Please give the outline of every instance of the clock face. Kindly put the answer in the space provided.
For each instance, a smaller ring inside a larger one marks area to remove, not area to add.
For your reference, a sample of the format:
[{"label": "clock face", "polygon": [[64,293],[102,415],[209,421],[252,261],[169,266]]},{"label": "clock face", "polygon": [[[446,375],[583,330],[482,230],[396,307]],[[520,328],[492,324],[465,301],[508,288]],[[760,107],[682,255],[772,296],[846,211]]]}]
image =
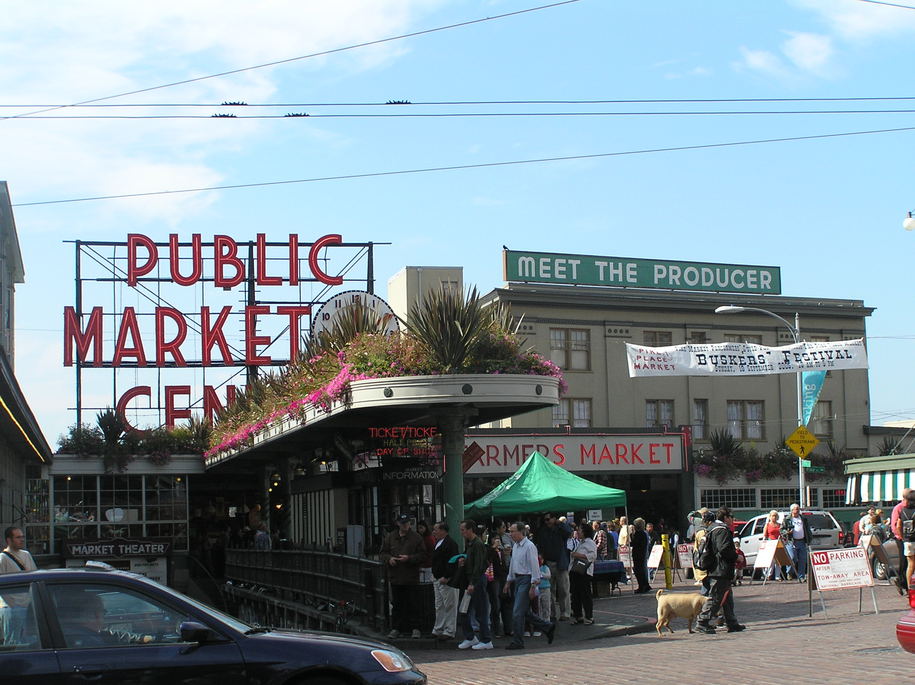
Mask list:
[{"label": "clock face", "polygon": [[397,319],[391,307],[382,298],[364,291],[351,290],[340,293],[332,297],[317,310],[313,317],[311,331],[313,335],[332,328],[337,318],[347,308],[358,303],[374,311],[380,316],[391,314],[384,333],[389,334],[399,330]]}]

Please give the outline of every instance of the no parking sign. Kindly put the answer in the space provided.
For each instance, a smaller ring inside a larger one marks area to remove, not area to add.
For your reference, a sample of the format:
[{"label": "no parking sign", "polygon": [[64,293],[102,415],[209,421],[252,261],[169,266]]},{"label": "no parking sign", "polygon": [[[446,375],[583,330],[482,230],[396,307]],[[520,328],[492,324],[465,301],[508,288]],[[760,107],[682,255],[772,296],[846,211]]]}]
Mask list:
[{"label": "no parking sign", "polygon": [[822,591],[854,588],[873,587],[874,581],[867,555],[866,550],[860,547],[853,548],[815,551],[810,553],[811,566],[815,576],[817,589]]}]

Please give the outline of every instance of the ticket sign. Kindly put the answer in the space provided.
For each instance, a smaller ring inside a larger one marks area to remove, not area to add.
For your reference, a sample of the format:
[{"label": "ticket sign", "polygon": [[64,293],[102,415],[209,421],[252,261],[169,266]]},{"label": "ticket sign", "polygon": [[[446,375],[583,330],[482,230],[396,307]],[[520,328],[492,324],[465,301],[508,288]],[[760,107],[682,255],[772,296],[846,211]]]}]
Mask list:
[{"label": "ticket sign", "polygon": [[807,457],[820,441],[804,426],[799,426],[786,440],[786,444],[801,458]]},{"label": "ticket sign", "polygon": [[691,545],[687,544],[677,544],[677,556],[680,568],[685,569],[693,567],[692,552]]},{"label": "ticket sign", "polygon": [[874,582],[866,550],[860,547],[841,549],[815,551],[811,553],[811,566],[815,576],[817,587],[821,591],[867,587],[874,587]]}]

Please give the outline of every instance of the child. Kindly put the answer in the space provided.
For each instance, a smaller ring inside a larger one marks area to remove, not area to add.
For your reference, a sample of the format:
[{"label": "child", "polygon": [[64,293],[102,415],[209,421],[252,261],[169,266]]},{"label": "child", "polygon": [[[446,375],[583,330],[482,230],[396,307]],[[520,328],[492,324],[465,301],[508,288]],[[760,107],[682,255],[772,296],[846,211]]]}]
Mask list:
[{"label": "child", "polygon": [[[535,611],[539,617],[546,621],[550,621],[551,607],[551,573],[542,556],[538,554],[538,562],[540,565],[541,579],[538,586],[539,595]],[[540,636],[540,632],[535,632],[534,637]]]},{"label": "child", "polygon": [[735,562],[735,571],[734,584],[741,585],[742,583],[743,572],[747,565],[746,557],[740,546],[740,542],[738,538],[734,538],[734,543],[737,555],[737,558]]}]

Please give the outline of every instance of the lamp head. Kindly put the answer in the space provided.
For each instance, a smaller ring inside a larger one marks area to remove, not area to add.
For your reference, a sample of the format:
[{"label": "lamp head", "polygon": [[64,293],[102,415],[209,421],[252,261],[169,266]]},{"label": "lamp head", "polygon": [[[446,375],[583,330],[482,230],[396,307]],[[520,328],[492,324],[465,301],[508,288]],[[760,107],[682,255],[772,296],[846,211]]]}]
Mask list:
[{"label": "lamp head", "polygon": [[745,307],[732,305],[728,305],[717,307],[714,311],[715,314],[732,314],[741,313],[747,310]]},{"label": "lamp head", "polygon": [[903,222],[903,228],[908,231],[915,230],[915,218],[910,210]]}]

